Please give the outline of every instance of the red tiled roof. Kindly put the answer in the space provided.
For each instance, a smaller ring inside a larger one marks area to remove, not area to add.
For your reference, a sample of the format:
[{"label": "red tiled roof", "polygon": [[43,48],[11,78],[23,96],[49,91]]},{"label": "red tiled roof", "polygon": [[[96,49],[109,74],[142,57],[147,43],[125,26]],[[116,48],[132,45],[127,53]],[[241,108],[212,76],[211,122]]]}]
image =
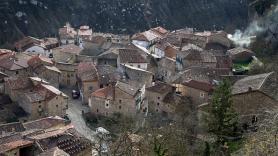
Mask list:
[{"label": "red tiled roof", "polygon": [[109,94],[109,92],[110,92],[112,88],[110,87],[107,87],[97,90],[91,94],[91,96],[96,97],[103,98],[107,98]]},{"label": "red tiled roof", "polygon": [[36,56],[38,55],[34,56],[30,59],[27,61],[29,62],[27,62],[30,67],[35,68],[40,65],[53,65],[53,63],[51,59],[41,56]]},{"label": "red tiled roof", "polygon": [[23,124],[24,128],[26,128],[26,130],[37,129],[46,129],[57,126],[58,125],[60,125],[65,124],[65,120],[63,118],[59,117],[46,117],[48,118],[44,118],[33,121],[27,122]]},{"label": "red tiled roof", "polygon": [[28,46],[34,44],[39,45],[42,43],[42,42],[43,41],[36,38],[28,36],[27,36],[15,43],[15,48],[18,50],[23,50],[23,51],[27,48],[25,47],[30,47]]},{"label": "red tiled roof", "polygon": [[96,67],[94,63],[92,62],[81,62],[78,66],[77,76],[83,81],[91,81],[96,80],[98,79],[98,75]]},{"label": "red tiled roof", "polygon": [[168,35],[166,34],[170,32],[164,28],[159,26],[160,27],[152,28],[151,30],[156,33],[157,33],[162,36],[166,35]]},{"label": "red tiled roof", "polygon": [[2,154],[5,152],[18,148],[22,147],[31,146],[33,143],[33,141],[27,140],[20,139],[22,140],[18,140],[11,142],[3,144],[0,145],[0,156],[2,152]]},{"label": "red tiled roof", "polygon": [[80,54],[83,49],[78,46],[77,46],[73,44],[67,44],[69,45],[65,45],[52,49],[55,51],[66,53],[67,53],[78,54],[76,55]]},{"label": "red tiled roof", "polygon": [[120,64],[121,63],[147,63],[147,61],[137,50],[131,49],[119,49]]},{"label": "red tiled roof", "polygon": [[32,87],[32,84],[30,80],[25,78],[19,77],[8,77],[10,78],[6,78],[5,80],[8,85],[9,85],[10,89],[14,90],[25,89],[30,87],[31,85]]},{"label": "red tiled roof", "polygon": [[162,82],[156,82],[155,85],[148,88],[145,88],[149,91],[161,93],[167,93],[171,92],[176,88],[174,87],[169,84]]},{"label": "red tiled roof", "polygon": [[213,85],[212,85],[208,83],[198,81],[194,80],[191,80],[184,82],[183,85],[188,87],[204,91],[209,92],[213,90]]}]

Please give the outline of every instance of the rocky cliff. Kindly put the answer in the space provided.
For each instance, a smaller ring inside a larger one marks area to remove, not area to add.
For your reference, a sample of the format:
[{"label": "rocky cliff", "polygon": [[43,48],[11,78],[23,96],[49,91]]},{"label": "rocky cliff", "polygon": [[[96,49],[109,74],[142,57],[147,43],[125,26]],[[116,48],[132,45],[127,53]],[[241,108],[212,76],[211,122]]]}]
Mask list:
[{"label": "rocky cliff", "polygon": [[74,26],[79,26],[83,24],[87,24],[93,27],[95,31],[122,33],[134,33],[154,26],[161,25],[169,29],[175,29],[183,27],[193,27],[200,30],[207,29],[223,29],[232,30],[235,28],[240,28],[246,25],[248,16],[247,0],[135,0],[50,0],[0,0],[0,45],[11,43],[24,35],[30,35],[38,37],[45,36],[52,36],[57,34],[57,29],[63,25],[68,21]]}]

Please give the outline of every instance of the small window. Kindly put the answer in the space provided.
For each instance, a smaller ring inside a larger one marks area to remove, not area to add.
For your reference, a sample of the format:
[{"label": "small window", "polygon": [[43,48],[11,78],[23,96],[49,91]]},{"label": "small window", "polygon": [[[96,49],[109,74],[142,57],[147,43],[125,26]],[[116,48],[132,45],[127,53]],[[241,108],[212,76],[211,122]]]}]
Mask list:
[{"label": "small window", "polygon": [[99,112],[99,109],[97,109],[97,112]]},{"label": "small window", "polygon": [[107,101],[109,100],[105,101],[105,108],[107,108],[108,110],[109,106],[109,101]]},{"label": "small window", "polygon": [[136,66],[139,68],[141,68],[141,66],[139,65]]},{"label": "small window", "polygon": [[37,106],[40,108],[41,108],[41,105]]},{"label": "small window", "polygon": [[201,92],[200,95],[201,98],[204,98],[205,97],[205,93]]},{"label": "small window", "polygon": [[103,88],[103,84],[100,84],[100,88]]},{"label": "small window", "polygon": [[16,75],[19,74],[18,70],[17,72],[16,70]]},{"label": "small window", "polygon": [[41,101],[38,102],[41,103]]},{"label": "small window", "polygon": [[121,108],[121,104],[119,107],[120,111],[122,107]]},{"label": "small window", "polygon": [[92,85],[91,87],[90,85],[89,90],[92,91],[93,89]]},{"label": "small window", "polygon": [[122,103],[122,100],[119,100],[119,103]]},{"label": "small window", "polygon": [[161,103],[157,103],[157,106],[161,105],[159,104]]},{"label": "small window", "polygon": [[158,112],[158,109],[156,109],[156,112]]},{"label": "small window", "polygon": [[57,101],[58,97],[58,95],[56,98]]},{"label": "small window", "polygon": [[58,105],[56,105],[56,108],[58,108]]},{"label": "small window", "polygon": [[157,97],[158,100],[160,100],[160,97]]}]

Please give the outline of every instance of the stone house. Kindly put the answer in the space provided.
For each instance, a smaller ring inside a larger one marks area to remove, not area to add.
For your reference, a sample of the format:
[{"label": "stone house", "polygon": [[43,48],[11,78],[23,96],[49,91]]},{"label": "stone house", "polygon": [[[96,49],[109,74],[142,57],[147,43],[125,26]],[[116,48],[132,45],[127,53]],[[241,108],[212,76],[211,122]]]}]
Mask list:
[{"label": "stone house", "polygon": [[173,80],[174,83],[181,83],[192,79],[193,80],[210,83],[216,83],[222,80],[224,76],[231,76],[232,74],[232,73],[231,69],[223,68],[214,68],[199,66],[192,66],[186,69],[184,70],[186,71],[180,72],[178,73]]},{"label": "stone house", "polygon": [[89,105],[93,114],[107,116],[111,116],[115,113],[120,113],[126,116],[133,117],[135,117],[137,113],[140,113],[141,109],[141,105],[143,102],[144,96],[143,98],[141,93],[141,88],[137,88],[130,85],[126,83],[118,81],[117,83],[98,90],[92,93],[90,98],[89,101]]},{"label": "stone house", "polygon": [[32,58],[28,60],[28,64],[32,71],[33,71],[33,75],[41,78],[45,80],[55,87],[58,88],[59,88],[60,79],[61,75],[61,71],[56,67],[55,67],[53,63],[50,59],[39,56],[33,56]]},{"label": "stone house", "polygon": [[80,54],[83,49],[78,46],[77,46],[73,44],[66,44],[68,45],[63,45],[59,47],[55,48],[52,50],[53,52],[54,61],[56,62],[73,63],[77,62],[77,56],[80,55]]},{"label": "stone house", "polygon": [[116,68],[108,65],[96,65],[92,62],[82,62],[78,65],[77,72],[77,77],[79,90],[80,90],[83,103],[87,103],[90,95],[93,92],[108,85],[109,84],[114,82],[118,79],[120,79],[120,76],[116,76],[118,75],[116,72]]},{"label": "stone house", "polygon": [[30,76],[31,74],[31,72],[27,62],[29,60],[25,59],[18,59],[15,54],[14,52],[9,52],[7,53],[2,53],[0,56],[0,71],[8,75],[9,76]]},{"label": "stone house", "polygon": [[208,103],[211,97],[213,90],[214,89],[212,84],[204,82],[193,80],[189,80],[179,84],[174,84],[174,85],[176,88],[176,92],[177,92],[183,96],[190,97],[192,101],[195,105],[200,105],[206,103]]},{"label": "stone house", "polygon": [[109,49],[109,50],[104,52],[99,55],[98,56],[98,65],[110,65],[114,67],[117,67],[118,66],[118,62],[117,62],[119,54],[119,53],[118,49],[116,49],[112,48],[114,49]]},{"label": "stone house", "polygon": [[52,49],[56,48],[60,46],[59,41],[57,38],[43,38],[42,41],[43,41],[43,45],[44,45],[48,53],[48,56],[46,57],[50,57],[50,53],[52,56]]},{"label": "stone house", "polygon": [[255,56],[255,53],[248,49],[247,49],[240,47],[236,47],[238,48],[231,49],[227,51],[228,54],[231,58],[234,63],[249,62],[253,60],[253,56]]},{"label": "stone house", "polygon": [[18,52],[26,52],[33,55],[42,55],[48,57],[50,53],[50,49],[47,48],[45,44],[44,40],[42,40],[29,36],[28,36],[18,41],[14,44],[15,48]]},{"label": "stone house", "polygon": [[162,57],[164,58],[158,59],[157,64],[157,70],[155,74],[155,78],[161,81],[170,82],[171,82],[172,79],[176,73],[176,60],[166,57]]},{"label": "stone house", "polygon": [[48,84],[48,82],[36,77],[24,78],[7,78],[5,81],[5,91],[10,97],[13,101],[18,103],[20,107],[21,107],[29,114],[28,119],[36,119],[49,116],[54,116],[58,115],[64,117],[66,114],[66,110],[68,106],[68,97],[63,93],[56,88]]},{"label": "stone house", "polygon": [[74,28],[73,29],[69,23],[65,23],[67,24],[62,28],[59,29],[59,36],[60,42],[62,45],[71,44],[75,44],[77,36],[77,33]]},{"label": "stone house", "polygon": [[165,116],[169,116],[167,115],[173,113],[172,109],[170,104],[165,102],[165,98],[170,96],[170,94],[174,94],[176,93],[175,90],[176,88],[169,84],[162,82],[156,81],[158,82],[154,82],[152,86],[147,88],[146,89],[146,96],[148,100],[148,112],[152,114],[161,114]]},{"label": "stone house", "polygon": [[149,50],[151,54],[155,55],[157,58],[168,57],[174,59],[176,58],[177,50],[178,52],[178,47],[176,47],[172,45],[164,40],[161,40],[155,43],[156,44],[151,45]]},{"label": "stone house", "polygon": [[147,48],[153,43],[158,40],[164,38],[169,32],[165,29],[161,27],[157,27],[155,28],[151,28],[150,30],[140,33],[136,33],[138,34],[133,35],[131,39],[133,44],[138,45],[142,47]]},{"label": "stone house", "polygon": [[88,102],[88,99],[91,94],[92,93],[98,89],[99,89],[98,79],[98,75],[97,71],[96,66],[94,63],[90,62],[80,62],[77,69],[77,80],[79,89],[81,94],[83,104]]},{"label": "stone house", "polygon": [[127,65],[122,65],[122,71],[121,71],[123,76],[122,76],[124,80],[127,80],[136,84],[146,85],[146,87],[147,87],[151,86],[154,76],[154,74],[153,73],[136,67]]},{"label": "stone house", "polygon": [[236,112],[240,115],[243,122],[247,122],[247,123],[251,122],[254,117],[255,117],[260,120],[263,120],[264,114],[269,111],[271,111],[277,108],[278,100],[278,91],[277,82],[278,82],[276,73],[272,72],[271,73],[267,73],[263,74],[248,76],[241,79],[235,82],[232,88],[232,94],[233,106]]},{"label": "stone house", "polygon": [[84,26],[80,26],[80,28],[79,28],[77,33],[79,37],[83,40],[91,40],[92,38],[92,36],[93,32],[91,28],[90,30],[90,27],[85,25]]},{"label": "stone house", "polygon": [[60,78],[60,82],[59,86],[62,87],[74,88],[78,86],[77,83],[77,70],[78,64],[74,64],[58,62],[58,63],[55,64],[55,65],[61,72]]},{"label": "stone house", "polygon": [[117,65],[119,68],[121,64],[132,66],[145,70],[147,70],[148,66],[148,62],[147,61],[137,50],[133,49],[119,49],[119,56],[117,60]]}]

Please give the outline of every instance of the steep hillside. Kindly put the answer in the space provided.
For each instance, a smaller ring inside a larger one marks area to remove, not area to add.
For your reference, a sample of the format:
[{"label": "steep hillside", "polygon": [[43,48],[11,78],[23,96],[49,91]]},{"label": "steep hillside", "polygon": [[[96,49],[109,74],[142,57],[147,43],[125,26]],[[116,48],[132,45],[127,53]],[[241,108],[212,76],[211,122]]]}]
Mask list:
[{"label": "steep hillside", "polygon": [[247,6],[247,0],[135,0],[137,1],[129,0],[0,0],[0,45],[6,43],[10,43],[24,35],[43,36],[48,36],[57,34],[57,29],[67,21],[71,22],[75,27],[83,24],[87,24],[93,27],[95,31],[126,33],[137,32],[153,26],[160,25],[164,26],[169,29],[174,29],[188,26],[202,30],[203,29],[225,28],[231,30],[236,27],[239,28],[246,25],[248,15]]}]

